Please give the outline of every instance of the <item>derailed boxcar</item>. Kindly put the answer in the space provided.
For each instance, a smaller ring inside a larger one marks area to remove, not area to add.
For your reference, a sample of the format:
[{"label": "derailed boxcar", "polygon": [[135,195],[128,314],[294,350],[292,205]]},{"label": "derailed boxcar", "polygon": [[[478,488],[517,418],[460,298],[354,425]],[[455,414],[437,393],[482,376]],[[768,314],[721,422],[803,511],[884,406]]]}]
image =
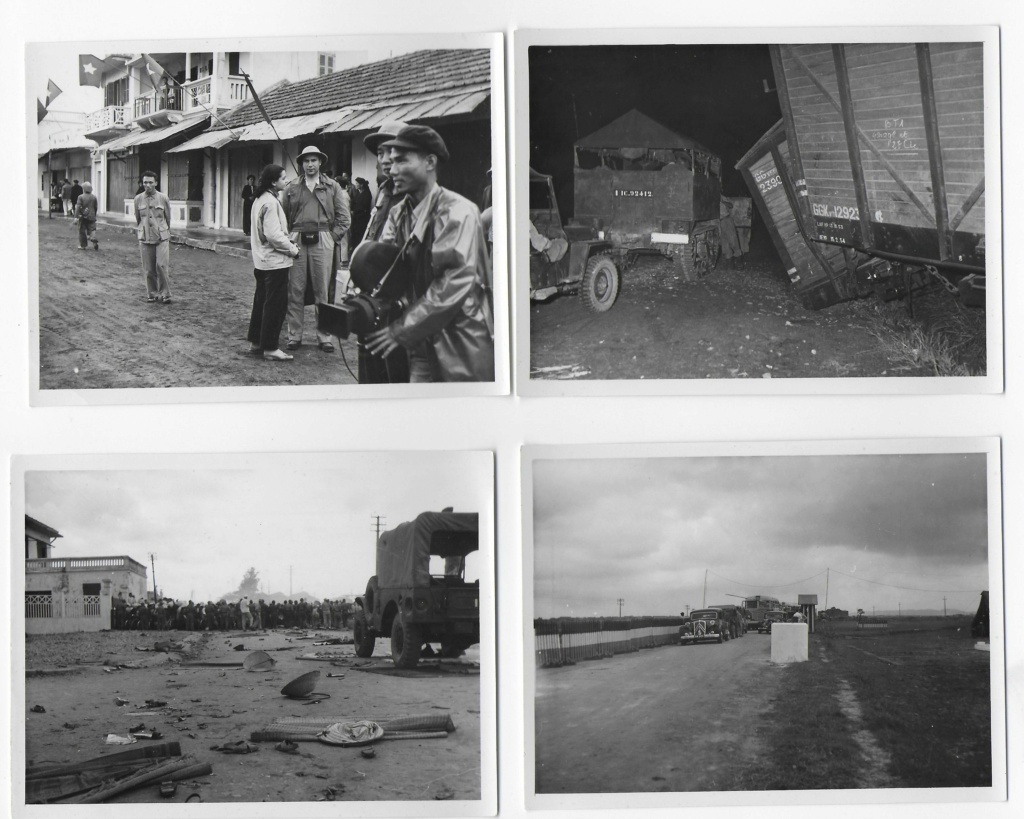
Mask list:
[{"label": "derailed boxcar", "polygon": [[985,253],[985,177],[983,43],[782,44],[770,47],[801,214],[817,242],[855,249],[898,264],[921,265],[967,299],[984,293]]},{"label": "derailed boxcar", "polygon": [[875,291],[884,298],[895,292],[903,276],[897,277],[888,262],[846,247],[815,241],[799,217],[800,209],[784,123],[780,120],[735,165],[742,174],[799,298],[807,309],[818,309]]}]

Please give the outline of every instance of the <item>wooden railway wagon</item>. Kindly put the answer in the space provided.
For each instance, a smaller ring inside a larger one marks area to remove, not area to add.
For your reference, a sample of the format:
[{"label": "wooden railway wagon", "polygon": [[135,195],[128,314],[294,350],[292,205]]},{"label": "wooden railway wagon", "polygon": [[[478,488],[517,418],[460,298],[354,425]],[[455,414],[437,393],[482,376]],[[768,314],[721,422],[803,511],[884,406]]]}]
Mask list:
[{"label": "wooden railway wagon", "polygon": [[949,43],[785,44],[770,47],[801,215],[819,242],[851,248],[900,264],[922,265],[954,291],[959,280],[961,292],[983,286],[985,269],[985,172],[983,42]]},{"label": "wooden railway wagon", "polygon": [[780,120],[736,164],[745,180],[774,245],[801,302],[809,309],[819,309],[856,296],[869,294],[873,289],[883,289],[883,297],[891,291],[892,269],[889,263],[847,247],[815,241],[800,217],[800,209],[784,123]]}]

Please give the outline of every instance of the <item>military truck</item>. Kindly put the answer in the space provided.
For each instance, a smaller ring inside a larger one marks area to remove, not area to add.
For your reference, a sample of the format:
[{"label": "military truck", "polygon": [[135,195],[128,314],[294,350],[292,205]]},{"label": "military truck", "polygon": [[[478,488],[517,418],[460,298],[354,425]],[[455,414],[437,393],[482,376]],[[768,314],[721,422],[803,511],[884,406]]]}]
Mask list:
[{"label": "military truck", "polygon": [[567,226],[562,224],[550,178],[531,169],[530,188],[531,248],[531,299],[542,300],[561,293],[579,291],[586,307],[599,313],[610,309],[618,295],[620,271],[628,269],[640,255],[651,254],[672,258],[681,278],[692,282],[709,274],[717,265],[720,243],[721,159],[695,141],[678,134],[635,109],[574,144],[574,217]]},{"label": "military truck", "polygon": [[391,656],[397,668],[411,668],[417,666],[424,644],[440,643],[441,657],[456,657],[479,641],[479,580],[466,580],[466,557],[479,548],[478,514],[459,513],[446,509],[440,512],[424,512],[411,521],[381,533],[377,543],[375,575],[369,579],[364,596],[356,598],[353,635],[357,657],[372,656],[377,637],[391,637]]}]

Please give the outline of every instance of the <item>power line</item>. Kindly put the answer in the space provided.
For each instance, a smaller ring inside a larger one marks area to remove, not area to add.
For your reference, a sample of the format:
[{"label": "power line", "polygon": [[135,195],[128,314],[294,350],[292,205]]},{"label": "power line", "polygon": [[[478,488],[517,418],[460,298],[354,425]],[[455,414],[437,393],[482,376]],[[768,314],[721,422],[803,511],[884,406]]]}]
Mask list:
[{"label": "power line", "polygon": [[801,584],[825,575],[827,570],[824,570],[814,575],[804,579],[788,583],[776,584],[759,583],[751,584],[733,580],[725,577],[712,570],[708,570],[712,574],[719,578],[740,586],[744,586],[752,588],[781,588]]},{"label": "power line", "polygon": [[921,588],[896,585],[868,579],[836,570],[837,574],[862,582],[900,590],[905,590],[921,592],[946,593],[977,593],[978,589],[925,589]]}]

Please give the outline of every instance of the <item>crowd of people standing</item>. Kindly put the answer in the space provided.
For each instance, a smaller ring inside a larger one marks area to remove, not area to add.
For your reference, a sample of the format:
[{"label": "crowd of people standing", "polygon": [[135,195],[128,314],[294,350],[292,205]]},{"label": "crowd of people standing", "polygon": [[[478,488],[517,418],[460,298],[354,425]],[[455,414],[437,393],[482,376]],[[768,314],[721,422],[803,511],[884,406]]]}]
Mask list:
[{"label": "crowd of people standing", "polygon": [[354,605],[345,598],[308,601],[304,598],[279,602],[245,596],[231,602],[224,599],[197,603],[190,599],[186,604],[166,597],[157,601],[141,600],[130,594],[128,598],[119,596],[113,600],[110,626],[112,630],[167,630],[200,631],[263,630],[278,628],[313,628],[336,629],[348,628]]}]

